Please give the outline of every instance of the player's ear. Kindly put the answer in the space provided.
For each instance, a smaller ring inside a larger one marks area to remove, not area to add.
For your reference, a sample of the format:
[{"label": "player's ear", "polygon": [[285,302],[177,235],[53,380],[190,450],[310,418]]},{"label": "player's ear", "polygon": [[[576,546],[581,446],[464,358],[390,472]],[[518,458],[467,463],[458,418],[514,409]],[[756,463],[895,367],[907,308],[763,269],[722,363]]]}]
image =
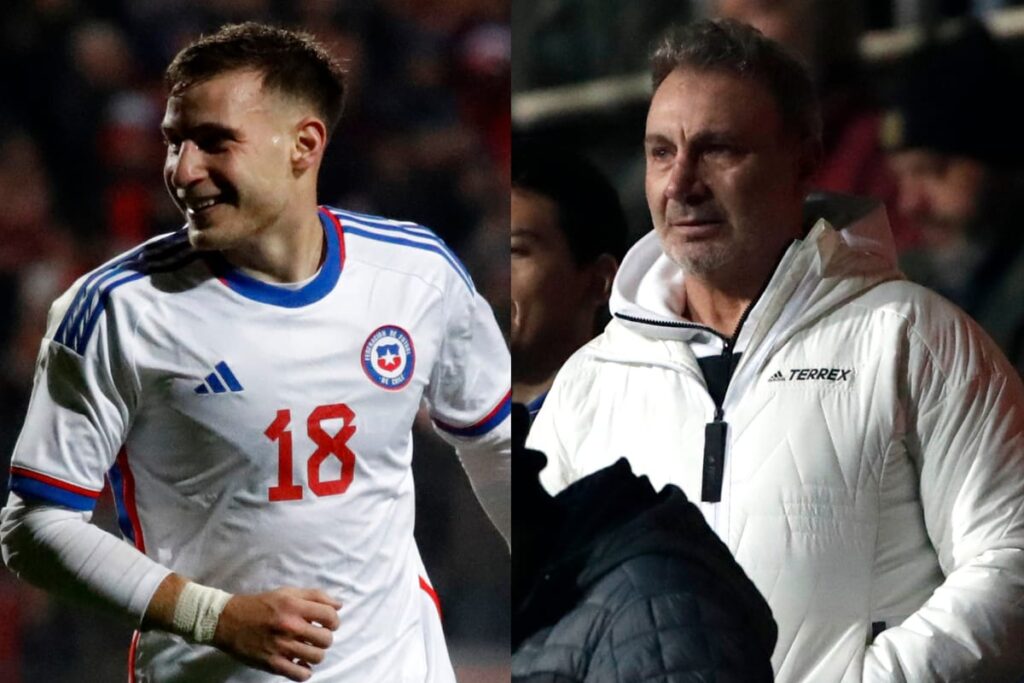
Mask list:
[{"label": "player's ear", "polygon": [[618,261],[609,254],[601,254],[589,268],[592,275],[590,289],[592,300],[596,303],[603,305],[609,300],[613,280],[618,268]]},{"label": "player's ear", "polygon": [[303,172],[318,165],[323,155],[327,142],[327,128],[319,118],[312,116],[307,116],[299,121],[296,125],[294,143],[291,157],[293,168],[296,173]]}]

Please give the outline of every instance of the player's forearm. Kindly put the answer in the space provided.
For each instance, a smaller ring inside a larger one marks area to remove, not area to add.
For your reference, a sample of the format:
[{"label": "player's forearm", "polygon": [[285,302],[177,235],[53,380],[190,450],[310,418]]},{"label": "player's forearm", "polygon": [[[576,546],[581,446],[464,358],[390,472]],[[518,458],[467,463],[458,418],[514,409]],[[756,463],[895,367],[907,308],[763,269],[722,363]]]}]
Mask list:
[{"label": "player's forearm", "polygon": [[29,504],[12,493],[0,523],[0,538],[5,562],[18,576],[57,595],[89,603],[132,620],[135,625],[172,632],[195,642],[210,644],[255,667],[299,681],[308,680],[311,665],[321,661],[332,640],[331,631],[337,629],[340,603],[317,589],[284,588],[262,594],[233,596],[211,587],[194,584],[158,564],[139,551],[88,522],[88,514],[53,506]]},{"label": "player's forearm", "polygon": [[56,595],[91,604],[138,624],[158,586],[170,572],[131,546],[89,522],[87,514],[55,506],[30,504],[12,493],[3,511],[0,532],[4,561],[17,576]]},{"label": "player's forearm", "polygon": [[506,420],[488,439],[475,442],[469,441],[457,445],[456,450],[470,481],[478,500],[493,524],[505,540],[507,545],[511,548],[511,442],[508,436],[510,420]]},{"label": "player's forearm", "polygon": [[182,592],[189,581],[151,560],[142,553],[88,522],[83,513],[47,505],[30,505],[14,494],[3,513],[2,535],[4,559],[18,576],[57,595],[91,603],[127,617],[144,628],[162,630],[189,637],[194,635],[197,613],[183,609]]},{"label": "player's forearm", "polygon": [[175,609],[182,591],[188,581],[179,575],[172,572],[167,575],[160,584],[148,604],[142,620],[142,627],[147,630],[154,629],[166,631],[171,631],[173,626]]}]

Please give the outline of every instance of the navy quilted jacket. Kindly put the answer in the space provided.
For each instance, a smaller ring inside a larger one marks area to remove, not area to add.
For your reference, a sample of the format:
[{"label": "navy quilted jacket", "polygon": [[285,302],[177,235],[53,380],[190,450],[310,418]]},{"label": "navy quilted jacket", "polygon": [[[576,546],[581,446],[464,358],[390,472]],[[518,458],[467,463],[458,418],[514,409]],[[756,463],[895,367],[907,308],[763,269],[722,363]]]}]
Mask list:
[{"label": "navy quilted jacket", "polygon": [[517,683],[735,682],[754,683],[773,680],[770,658],[778,633],[767,604],[682,491],[672,485],[656,495],[647,479],[634,477],[625,459],[578,482],[552,499],[532,485],[544,460],[537,452],[521,451],[516,455],[515,553],[513,559],[513,680]]}]

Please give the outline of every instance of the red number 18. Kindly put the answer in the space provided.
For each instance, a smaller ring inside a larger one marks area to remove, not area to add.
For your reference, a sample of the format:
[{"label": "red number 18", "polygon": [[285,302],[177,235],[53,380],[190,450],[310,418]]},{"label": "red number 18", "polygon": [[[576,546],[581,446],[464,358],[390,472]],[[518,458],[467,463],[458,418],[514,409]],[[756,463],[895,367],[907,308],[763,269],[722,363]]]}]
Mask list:
[{"label": "red number 18", "polygon": [[[345,404],[330,404],[316,407],[309,415],[307,421],[307,434],[317,447],[307,460],[307,478],[310,490],[317,496],[339,495],[346,491],[354,477],[355,454],[345,445],[357,430],[352,423],[355,416],[352,410]],[[288,429],[291,419],[291,411],[286,409],[277,410],[276,418],[265,431],[265,435],[272,441],[278,442],[278,471],[277,484],[268,488],[269,501],[299,500],[303,498],[302,486],[294,483],[292,434]],[[335,456],[342,466],[337,479],[322,480],[320,473],[323,463],[329,456]],[[328,434],[322,427],[322,420],[342,419],[342,426],[334,436]]]}]

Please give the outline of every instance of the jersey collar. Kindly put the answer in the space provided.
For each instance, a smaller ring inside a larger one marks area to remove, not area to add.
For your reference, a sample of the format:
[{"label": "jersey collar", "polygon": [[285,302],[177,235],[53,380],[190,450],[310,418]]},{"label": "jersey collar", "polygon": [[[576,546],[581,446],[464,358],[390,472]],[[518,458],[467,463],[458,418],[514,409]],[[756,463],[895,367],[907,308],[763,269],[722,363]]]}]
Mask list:
[{"label": "jersey collar", "polygon": [[288,308],[298,308],[317,302],[332,291],[340,276],[345,258],[344,238],[340,222],[329,212],[321,207],[318,214],[326,238],[327,252],[324,262],[318,273],[309,283],[298,289],[288,289],[258,280],[237,269],[219,254],[214,254],[210,261],[214,273],[222,283],[237,293],[249,299],[263,303]]}]

